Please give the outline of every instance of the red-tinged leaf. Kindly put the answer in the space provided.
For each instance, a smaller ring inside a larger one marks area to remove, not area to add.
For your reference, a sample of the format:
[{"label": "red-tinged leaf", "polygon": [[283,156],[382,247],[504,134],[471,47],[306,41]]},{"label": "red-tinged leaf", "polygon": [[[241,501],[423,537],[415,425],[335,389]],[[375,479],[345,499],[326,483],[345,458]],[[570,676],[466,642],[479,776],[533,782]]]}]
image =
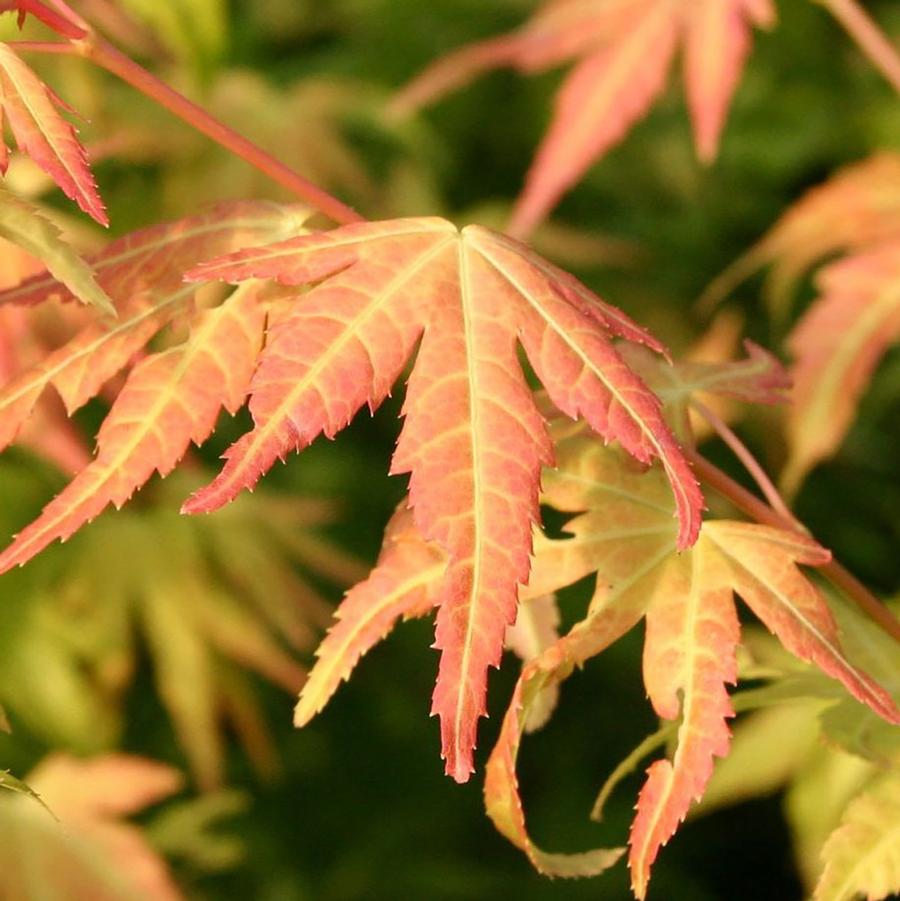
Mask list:
[{"label": "red-tinged leaf", "polygon": [[491,68],[509,65],[526,72],[539,71],[575,58],[581,60],[564,83],[557,98],[554,119],[528,175],[526,186],[514,213],[511,227],[513,234],[527,234],[542,221],[563,194],[644,115],[664,87],[669,66],[680,41],[685,42],[685,79],[699,157],[708,162],[716,153],[719,134],[750,47],[750,24],[767,27],[775,20],[772,0],[550,0],[517,32],[468,46],[436,62],[399,93],[391,107],[396,114],[408,113]]},{"label": "red-tinged leaf", "polygon": [[[31,418],[24,426],[18,437],[19,443],[53,463],[67,474],[74,475],[90,462],[91,454],[83,437],[66,416],[60,399],[47,396],[37,405]],[[18,372],[43,356],[49,350],[35,333],[28,311],[14,307],[0,308],[0,384],[7,382]]]},{"label": "red-tinged leaf", "polygon": [[[304,215],[296,208],[247,202],[220,205],[204,215],[157,226],[118,239],[92,262],[99,283],[115,302],[118,319],[90,323],[67,342],[0,388],[0,450],[13,441],[46,387],[53,386],[61,396],[70,415],[97,394],[106,381],[123,369],[158,331],[192,306],[194,289],[183,284],[183,271],[205,258],[253,243],[281,238],[297,232]],[[49,276],[38,276],[0,294],[0,305],[8,303],[32,305],[50,298],[69,300],[73,295]]]},{"label": "red-tinged leaf", "polygon": [[717,154],[719,139],[733,94],[738,84],[751,44],[750,21],[767,27],[774,23],[775,9],[770,0],[691,0],[686,9],[684,72],[687,97],[693,123],[697,155],[704,162],[711,162]]},{"label": "red-tinged leaf", "polygon": [[[515,767],[521,738],[542,697],[569,676],[576,667],[600,653],[636,625],[657,593],[660,574],[675,545],[672,527],[661,542],[638,523],[648,521],[638,508],[646,503],[652,518],[660,516],[652,501],[658,484],[656,471],[649,473],[648,498],[642,497],[638,487],[641,476],[621,466],[622,460],[591,441],[598,452],[582,458],[576,451],[589,445],[582,439],[562,442],[558,469],[546,500],[555,498],[563,509],[587,486],[594,500],[600,500],[610,517],[588,513],[566,525],[573,537],[560,541],[545,540],[536,546],[535,573],[547,573],[547,587],[560,588],[585,574],[581,567],[586,563],[589,572],[591,559],[600,561],[596,589],[588,616],[524,667],[486,768],[484,793],[487,812],[500,832],[524,852],[541,873],[558,876],[593,876],[615,863],[624,852],[620,849],[600,849],[576,855],[549,854],[536,847],[528,835]],[[557,578],[550,582],[550,574],[558,569],[559,555],[571,564],[558,570]]]},{"label": "red-tinged leaf", "polygon": [[295,725],[303,726],[323,709],[342,681],[347,680],[362,656],[386,636],[398,621],[425,615],[432,610],[438,599],[438,589],[447,563],[446,556],[436,544],[424,541],[414,526],[411,511],[401,506],[386,528],[383,546],[377,564],[368,578],[349,591],[335,613],[335,623],[316,651],[317,660],[301,692],[294,716]]},{"label": "red-tinged leaf", "polygon": [[797,563],[814,566],[826,563],[831,554],[809,538],[764,526],[724,521],[706,523],[704,530],[705,541],[714,544],[729,566],[734,589],[767,627],[791,653],[805,661],[815,663],[823,672],[842,683],[853,696],[889,722],[900,723],[900,712],[886,691],[846,659],[841,648],[837,627],[829,608],[816,588],[796,567]]},{"label": "red-tinged leaf", "polygon": [[786,315],[798,282],[816,263],[839,251],[872,248],[879,243],[900,238],[900,154],[881,152],[864,161],[842,169],[825,183],[810,190],[782,216],[767,235],[709,285],[701,302],[708,306],[721,300],[746,278],[764,266],[771,265],[764,290],[770,307],[776,315]]},{"label": "red-tinged leaf", "polygon": [[736,648],[739,638],[739,623],[722,561],[703,542],[688,554],[670,560],[663,579],[665,591],[658,591],[647,613],[644,655],[644,682],[657,715],[671,721],[681,716],[677,748],[673,760],[658,760],[649,768],[645,784],[640,793],[630,838],[630,865],[635,896],[644,898],[651,867],[661,846],[669,840],[685,817],[693,801],[700,799],[712,774],[714,758],[727,755],[731,735],[725,720],[735,715],[724,684],[737,682]]},{"label": "red-tinged leaf", "polygon": [[48,355],[39,363],[20,373],[0,389],[0,449],[14,441],[46,388],[52,386],[57,390],[70,415],[98,393],[104,384],[126,366],[149,340],[172,319],[189,308],[193,298],[192,289],[182,286],[176,292],[155,298],[145,293],[135,294],[116,320],[91,323],[62,346]]},{"label": "red-tinged leaf", "polygon": [[6,898],[64,897],[76,901],[180,901],[183,897],[166,863],[137,826],[122,819],[171,796],[181,787],[181,775],[168,766],[138,757],[114,753],[84,761],[57,754],[46,757],[27,778],[58,820],[34,804],[5,804],[0,811],[0,890]]},{"label": "red-tinged leaf", "polygon": [[735,680],[738,627],[734,596],[739,594],[794,655],[813,662],[889,723],[899,722],[900,713],[886,691],[847,659],[841,648],[834,621],[822,596],[796,565],[821,565],[830,554],[806,537],[761,526],[724,521],[707,522],[695,547],[679,555],[675,551],[670,498],[658,467],[643,473],[632,470],[623,454],[605,446],[587,432],[567,430],[557,442],[558,469],[546,473],[543,501],[563,512],[578,513],[566,526],[564,539],[539,538],[535,543],[535,564],[528,592],[554,591],[595,571],[598,579],[587,617],[525,668],[489,765],[488,809],[501,832],[526,851],[540,869],[547,864],[534,857],[526,834],[514,768],[519,739],[534,700],[647,616],[643,679],[656,712],[665,719],[680,720],[675,756],[651,765],[631,833],[630,862],[635,893],[643,898],[654,858],[707,786],[715,758],[726,755],[730,738],[726,722],[733,712],[724,685]]},{"label": "red-tinged leaf", "polygon": [[678,38],[679,12],[670,0],[651,1],[615,42],[596,51],[577,66],[562,87],[556,101],[554,119],[529,171],[525,187],[513,213],[510,229],[515,234],[527,234],[545,217],[563,194],[582,177],[588,168],[610,148],[620,141],[635,122],[644,115],[655,99],[663,90]]},{"label": "red-tinged leaf", "polygon": [[572,417],[581,414],[606,440],[617,440],[640,461],[662,460],[675,493],[681,524],[679,544],[686,547],[696,538],[702,499],[690,469],[661,416],[658,401],[615,353],[607,332],[645,336],[638,328],[518,243],[481,227],[469,226],[461,232],[443,219],[411,219],[356,225],[244,252],[198,267],[192,278],[273,278],[288,285],[322,281],[313,291],[298,293],[295,305],[272,328],[252,383],[250,407],[255,427],[226,452],[226,463],[219,477],[185,504],[187,513],[216,509],[253,484],[280,456],[308,445],[320,432],[332,437],[366,402],[373,410],[384,398],[420,341],[404,407],[405,421],[391,470],[411,473],[410,496],[416,523],[426,541],[437,541],[449,556],[439,601],[435,646],[443,651],[432,710],[440,715],[447,771],[461,781],[469,777],[477,720],[483,714],[487,669],[499,662],[505,628],[515,619],[518,586],[528,579],[532,524],[536,521],[540,465],[551,461],[551,446],[515,354],[518,339],[556,406]]},{"label": "red-tinged leaf", "polygon": [[879,244],[876,249],[847,258],[823,269],[817,279],[820,296],[795,328],[787,341],[796,358],[793,370],[795,387],[787,424],[790,454],[782,479],[787,491],[794,491],[810,469],[837,449],[851,424],[861,396],[882,356],[900,337],[900,239]]},{"label": "red-tinged leaf", "polygon": [[395,115],[407,115],[447,93],[465,85],[486,70],[508,65],[525,72],[542,70],[592,50],[608,35],[613,39],[636,13],[645,0],[612,0],[599,4],[594,0],[552,0],[537,10],[531,20],[514,33],[466,46],[437,60],[400,91],[392,101],[391,108]]},{"label": "red-tinged leaf", "polygon": [[74,129],[57,111],[54,96],[40,79],[15,53],[8,45],[0,43],[0,101],[11,129],[21,150],[34,160],[81,209],[102,225],[108,225],[108,217],[89,168],[84,149],[78,140]]},{"label": "red-tinged leaf", "polygon": [[0,572],[24,563],[57,538],[65,541],[83,524],[91,520],[111,503],[118,508],[156,471],[165,476],[174,468],[191,442],[202,444],[213,430],[222,406],[233,414],[242,405],[262,342],[265,310],[258,297],[260,286],[252,283],[236,291],[222,306],[198,315],[187,343],[144,358],[132,371],[98,432],[98,456],[46,507],[40,517],[21,532],[0,557]]}]

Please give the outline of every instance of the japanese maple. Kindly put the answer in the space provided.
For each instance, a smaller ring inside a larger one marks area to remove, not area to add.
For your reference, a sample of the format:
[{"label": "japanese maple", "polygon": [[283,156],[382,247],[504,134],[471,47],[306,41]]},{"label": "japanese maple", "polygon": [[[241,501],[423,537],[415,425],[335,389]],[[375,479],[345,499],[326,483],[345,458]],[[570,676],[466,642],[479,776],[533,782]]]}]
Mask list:
[{"label": "japanese maple", "polygon": [[[900,635],[898,620],[797,521],[758,461],[716,409],[719,399],[789,407],[787,486],[838,446],[876,361],[900,332],[894,157],[882,156],[809,196],[710,292],[719,295],[755,265],[775,261],[782,296],[809,265],[837,250],[853,253],[821,270],[816,301],[792,332],[793,380],[773,355],[749,342],[744,360],[673,361],[656,337],[522,241],[596,159],[617,142],[663,91],[672,59],[681,47],[698,157],[711,161],[757,27],[774,23],[770,0],[557,0],[545,4],[519,32],[468,48],[427,70],[393,104],[407,110],[501,63],[532,72],[576,58],[507,232],[426,215],[369,221],[133,62],[63,0],[9,0],[0,9],[37,18],[58,40],[0,45],[0,106],[18,145],[83,211],[105,226],[106,214],[67,106],[21,58],[27,51],[83,57],[125,81],[294,194],[303,205],[238,200],[124,235],[84,258],[36,206],[7,187],[0,188],[0,236],[39,259],[46,269],[0,291],[0,321],[22,341],[0,343],[0,448],[20,440],[65,463],[73,478],[0,555],[0,573],[26,563],[56,541],[66,541],[109,506],[121,507],[156,473],[165,477],[215,432],[223,410],[235,416],[246,402],[253,425],[225,451],[222,471],[183,502],[184,514],[213,513],[256,485],[276,462],[344,429],[365,405],[374,413],[406,375],[402,421],[390,473],[408,475],[408,495],[389,523],[375,568],[346,593],[299,697],[294,723],[308,724],[371,648],[400,620],[434,614],[440,660],[431,708],[439,717],[446,772],[461,783],[474,771],[478,722],[487,712],[487,674],[509,647],[523,664],[485,774],[485,807],[497,827],[543,874],[569,876],[599,874],[626,853],[618,847],[570,855],[539,850],[528,834],[515,766],[522,734],[550,720],[562,682],[643,621],[643,684],[672,752],[649,767],[627,841],[633,893],[644,899],[654,862],[729,754],[742,641],[738,597],[776,638],[793,667],[809,664],[824,728],[846,737],[846,720],[895,734],[900,718],[894,673],[844,637],[831,608],[852,599],[892,649]],[[120,691],[133,666],[132,615],[148,643],[159,693],[200,783],[207,788],[224,778],[218,715],[228,716],[260,762],[260,731],[235,663],[295,690],[305,674],[280,641],[302,650],[322,609],[290,570],[297,557],[320,575],[346,574],[354,567],[317,544],[314,560],[269,527],[295,524],[261,496],[247,517],[220,528],[127,518],[62,571],[56,590],[79,610],[96,603],[98,638],[60,651],[102,687]],[[827,844],[820,897],[864,891],[874,898],[900,887],[890,855],[879,856],[858,879],[847,876],[867,843],[881,843],[894,826],[895,772],[852,799]],[[134,835],[63,791],[59,813],[105,842],[114,840],[155,873],[159,897],[176,897],[165,870]],[[890,81],[900,69],[896,55],[855,3],[827,0],[827,4]],[[68,414],[107,405],[92,457],[59,451],[67,434],[52,388]],[[697,416],[736,454],[766,500],[744,489],[698,451]],[[595,591],[572,625],[562,630],[556,594],[589,576]],[[707,518],[698,480],[755,522],[736,521],[718,507]],[[52,335],[42,335],[31,319],[46,308],[62,310]],[[564,519],[561,536],[542,530],[541,504]],[[822,225],[832,209],[856,211],[846,227]],[[172,771],[158,770],[163,788],[148,791],[149,800],[175,790]],[[152,781],[153,765],[135,762],[135,786]],[[129,763],[113,758],[94,767],[90,780]],[[121,560],[106,569],[96,558],[117,546]],[[284,609],[300,595],[308,617]],[[115,811],[140,807],[125,794]],[[60,649],[50,630],[42,647]]]}]

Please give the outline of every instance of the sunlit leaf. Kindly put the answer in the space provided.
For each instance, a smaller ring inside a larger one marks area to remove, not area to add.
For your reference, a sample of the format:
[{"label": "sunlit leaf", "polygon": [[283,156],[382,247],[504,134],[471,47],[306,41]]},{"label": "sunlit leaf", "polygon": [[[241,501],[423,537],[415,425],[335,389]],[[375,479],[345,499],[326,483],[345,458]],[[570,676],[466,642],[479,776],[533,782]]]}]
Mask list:
[{"label": "sunlit leaf", "polygon": [[[5,116],[20,148],[51,176],[61,189],[87,213],[104,226],[108,223],[108,219],[89,167],[84,149],[79,142],[74,129],[57,111],[60,101],[8,45],[0,42],[0,109]],[[0,136],[0,146],[6,149]]]},{"label": "sunlit leaf", "polygon": [[102,312],[115,314],[113,303],[96,281],[91,268],[62,237],[58,229],[29,202],[0,186],[0,235],[17,245],[42,262],[53,277],[64,285],[83,303],[95,306]]},{"label": "sunlit leaf", "polygon": [[410,498],[416,524],[425,539],[437,541],[450,556],[438,603],[436,646],[443,651],[432,708],[441,717],[443,752],[448,774],[463,782],[471,774],[478,718],[484,713],[487,669],[499,663],[505,629],[515,619],[518,587],[528,579],[532,524],[536,521],[540,466],[552,460],[550,443],[515,352],[518,341],[557,406],[571,416],[583,414],[600,435],[617,441],[640,462],[661,459],[674,490],[680,525],[678,545],[685,548],[696,538],[702,499],[692,472],[661,415],[658,400],[623,362],[610,341],[613,335],[659,347],[647,334],[572,278],[517,242],[475,225],[461,231],[445,220],[431,218],[365,223],[242,252],[196,268],[190,277],[202,279],[274,278],[286,286],[320,282],[273,323],[250,388],[254,429],[226,451],[222,474],[185,504],[186,512],[211,512],[254,484],[280,456],[305,447],[322,432],[330,437],[342,429],[365,402],[373,409],[382,402],[418,344],[404,408],[405,421],[391,470],[410,473]]}]

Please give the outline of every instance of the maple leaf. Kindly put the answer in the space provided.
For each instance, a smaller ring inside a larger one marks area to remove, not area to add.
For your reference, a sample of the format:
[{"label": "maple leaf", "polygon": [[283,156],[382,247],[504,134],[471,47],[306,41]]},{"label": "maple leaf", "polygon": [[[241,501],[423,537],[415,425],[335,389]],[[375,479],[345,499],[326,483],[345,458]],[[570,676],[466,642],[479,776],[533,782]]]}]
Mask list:
[{"label": "maple leaf", "polygon": [[393,106],[395,113],[407,113],[486,70],[507,64],[526,72],[540,71],[576,57],[579,61],[558,92],[554,118],[533,163],[513,217],[513,232],[528,234],[590,166],[620,140],[662,92],[679,41],[684,43],[684,76],[698,155],[706,162],[714,158],[726,113],[749,50],[751,25],[771,26],[775,13],[770,0],[550,0],[516,33],[469,46],[433,64],[398,95]]},{"label": "maple leaf", "polygon": [[900,154],[883,151],[863,161],[841,169],[826,182],[811,189],[786,212],[763,238],[738,259],[710,284],[699,303],[708,307],[722,300],[747,278],[762,267],[770,267],[764,287],[764,295],[774,316],[784,319],[799,281],[817,263],[841,251],[872,249],[884,242],[900,238]]},{"label": "maple leaf", "polygon": [[[84,149],[78,140],[74,128],[62,118],[56,107],[63,104],[29,67],[25,64],[7,44],[0,42],[0,125],[5,114],[20,149],[39,165],[80,208],[102,225],[108,225],[108,218],[88,165]],[[6,172],[8,150],[0,137],[0,171]]]},{"label": "maple leaf", "polygon": [[676,433],[684,440],[695,434],[691,417],[691,403],[697,395],[736,400],[744,403],[772,405],[784,403],[792,383],[787,371],[775,356],[748,339],[744,343],[747,354],[746,359],[709,362],[686,360],[662,366],[655,357],[638,346],[623,347],[621,351],[623,357],[663,402],[665,412]]},{"label": "maple leaf", "polygon": [[[138,363],[100,433],[101,453],[77,478],[64,495],[0,557],[1,569],[23,563],[53,539],[66,537],[110,502],[122,504],[155,470],[169,472],[191,441],[203,440],[213,428],[220,404],[233,410],[240,406],[261,340],[264,309],[251,287],[216,311],[198,314],[193,337],[183,346],[154,355]],[[146,229],[115,241],[93,261],[98,280],[117,305],[118,319],[91,322],[38,362],[13,376],[0,390],[0,449],[14,440],[48,386],[55,387],[70,415],[95,395],[109,379],[134,362],[135,356],[162,327],[192,311],[196,289],[183,283],[182,272],[201,259],[250,243],[295,234],[306,213],[265,203],[244,202],[221,205],[204,215]],[[66,301],[74,295],[48,275],[38,276],[0,294],[0,304],[34,305],[50,298]]]},{"label": "maple leaf", "polygon": [[29,202],[0,186],[0,235],[40,260],[51,274],[85,304],[93,305],[103,312],[115,315],[115,310],[111,300],[95,280],[92,270],[62,238],[58,229]]},{"label": "maple leaf", "polygon": [[263,337],[265,306],[259,301],[260,285],[251,284],[241,288],[217,308],[200,313],[194,321],[187,342],[142,359],[130,373],[97,434],[97,455],[0,556],[0,571],[27,560],[56,539],[66,539],[111,503],[120,508],[155,471],[167,476],[182,458],[190,443],[200,444],[212,433],[222,407],[234,415],[244,400]]},{"label": "maple leaf", "polygon": [[81,761],[59,753],[45,758],[27,779],[59,821],[29,799],[6,798],[0,807],[0,886],[5,897],[25,898],[51,896],[98,901],[178,901],[183,898],[165,862],[145,839],[139,828],[122,820],[124,816],[137,812],[174,794],[180,788],[181,776],[170,767],[142,758],[118,753]]},{"label": "maple leaf", "polygon": [[346,425],[365,402],[373,409],[384,399],[419,343],[404,406],[405,419],[391,472],[410,472],[410,497],[418,529],[445,549],[450,557],[442,583],[435,643],[442,653],[432,711],[441,717],[443,753],[449,775],[464,782],[471,772],[477,722],[484,710],[488,666],[498,665],[505,628],[516,618],[517,588],[528,579],[532,524],[537,520],[540,466],[552,460],[552,449],[516,356],[517,340],[555,403],[570,416],[582,414],[599,434],[618,441],[642,463],[659,457],[675,491],[680,522],[679,545],[684,548],[696,539],[702,498],[692,472],[661,416],[658,400],[625,365],[610,342],[611,335],[659,346],[627,318],[520,243],[475,225],[459,230],[445,219],[425,218],[353,225],[235,254],[200,266],[188,275],[194,279],[273,278],[286,286],[323,282],[298,298],[272,326],[251,385],[250,409],[255,427],[227,451],[221,475],[185,503],[185,512],[210,512],[253,484],[280,456],[308,445],[321,432],[331,437]]},{"label": "maple leaf", "polygon": [[796,359],[791,371],[794,389],[787,419],[789,455],[781,480],[787,492],[795,492],[811,468],[837,450],[849,428],[857,405],[881,357],[900,335],[900,270],[896,263],[900,240],[900,154],[883,153],[843,170],[802,197],[761,240],[711,284],[700,303],[717,302],[756,269],[771,265],[765,291],[773,314],[782,320],[788,312],[799,279],[822,259],[844,250],[846,256],[820,270],[815,279],[819,296],[791,332],[786,343]]},{"label": "maple leaf", "polygon": [[862,894],[871,901],[887,898],[900,890],[900,772],[894,770],[875,780],[866,791],[853,799],[842,816],[841,825],[831,834],[822,851],[825,867],[814,893],[815,901],[847,901]]},{"label": "maple leaf", "polygon": [[[793,835],[798,865],[812,896],[832,901],[852,899],[861,893],[873,899],[884,897],[900,885],[895,852],[900,809],[896,803],[896,781],[900,759],[900,731],[854,699],[834,692],[834,686],[822,674],[785,655],[769,636],[747,629],[742,677],[771,679],[768,685],[742,693],[764,706],[738,723],[729,757],[719,765],[697,812],[704,814],[719,807],[784,789],[786,813]],[[900,672],[897,641],[832,588],[827,596],[840,625],[842,645],[848,658],[871,674],[896,698],[900,700]]]},{"label": "maple leaf", "polygon": [[792,369],[794,380],[793,403],[788,412],[787,432],[790,454],[781,477],[787,491],[794,492],[810,469],[837,450],[850,426],[860,399],[882,356],[900,337],[900,238],[844,259],[821,270],[816,279],[819,296],[791,333],[787,343],[797,359]]},{"label": "maple leaf", "polygon": [[[68,418],[60,400],[47,395],[38,402],[30,419],[24,425],[17,438],[18,444],[52,462],[64,472],[73,475],[90,462],[90,452],[82,435]],[[25,309],[10,306],[0,308],[0,384],[7,382],[23,369],[43,358],[52,349],[40,329],[35,327],[34,317]]]},{"label": "maple leaf", "polygon": [[[436,543],[426,541],[415,527],[412,512],[403,501],[386,527],[380,556],[367,578],[350,589],[334,613],[334,623],[315,653],[317,661],[303,687],[295,711],[295,726],[303,727],[324,708],[342,682],[348,680],[361,658],[388,635],[399,622],[428,615],[438,605],[440,584],[447,567],[447,555]],[[553,595],[531,598],[526,587],[515,623],[506,630],[505,645],[526,661],[537,655],[555,638],[559,617]],[[530,730],[539,728],[551,714],[556,695],[551,690],[529,725]]]},{"label": "maple leaf", "polygon": [[[678,555],[671,494],[659,468],[638,472],[621,453],[604,446],[581,426],[556,418],[551,423],[557,446],[557,468],[545,472],[543,502],[561,511],[578,514],[565,525],[566,538],[551,540],[538,531],[534,545],[534,565],[528,585],[522,589],[522,607],[596,572],[596,588],[585,618],[557,641],[541,640],[539,652],[525,663],[485,775],[486,808],[500,831],[525,852],[540,872],[557,876],[594,875],[611,866],[622,852],[606,848],[573,855],[546,853],[528,837],[515,769],[520,737],[542,713],[548,697],[570,673],[647,617],[643,679],[659,716],[678,724],[678,747],[672,760],[659,761],[650,768],[631,835],[631,863],[636,894],[643,896],[653,860],[710,780],[714,759],[728,754],[730,734],[725,721],[734,714],[724,685],[735,682],[738,624],[733,595],[738,594],[794,656],[812,661],[859,700],[859,706],[892,723],[900,722],[900,712],[886,692],[843,651],[834,619],[821,595],[795,564],[817,565],[829,560],[828,552],[806,537],[762,526],[726,521],[707,522],[695,547]],[[426,614],[435,604],[434,592],[448,555],[414,529],[408,510],[401,508],[391,525],[381,559],[369,579],[349,593],[300,700],[300,725],[317,713],[362,655],[402,618]],[[833,703],[844,697],[830,682],[814,694]],[[884,679],[883,668],[872,662],[872,670]]]},{"label": "maple leaf", "polygon": [[670,838],[710,778],[714,758],[726,755],[730,736],[725,722],[733,713],[724,685],[736,679],[735,648],[739,630],[732,595],[738,594],[793,655],[812,661],[888,721],[900,723],[900,713],[885,691],[847,659],[841,649],[836,624],[818,590],[796,569],[796,563],[815,565],[827,561],[829,554],[808,538],[762,526],[725,521],[706,522],[697,545],[676,556],[670,518],[671,503],[658,469],[642,474],[629,471],[622,458],[589,436],[575,434],[563,438],[557,445],[558,469],[545,475],[544,501],[560,511],[578,513],[564,528],[571,538],[536,540],[531,591],[555,590],[596,571],[598,584],[586,617],[524,670],[487,769],[486,786],[487,807],[501,831],[522,847],[519,799],[513,763],[535,685],[564,680],[573,669],[598,653],[647,616],[643,677],[655,711],[665,719],[680,720],[675,756],[652,765],[639,798],[630,841],[630,863],[635,894],[643,898],[652,864],[661,845]]},{"label": "maple leaf", "polygon": [[[361,565],[314,532],[334,518],[332,505],[309,498],[280,499],[261,492],[243,498],[216,517],[189,518],[178,515],[175,501],[198,483],[198,473],[179,472],[155,486],[154,506],[107,514],[56,555],[52,579],[41,578],[41,570],[16,570],[8,587],[19,598],[16,623],[4,632],[0,668],[0,696],[27,728],[46,739],[91,752],[109,745],[122,730],[123,700],[133,681],[141,654],[148,657],[156,689],[200,786],[211,789],[222,781],[225,723],[236,733],[257,770],[270,775],[278,766],[247,670],[295,695],[306,675],[296,656],[311,650],[332,612],[314,583],[345,585],[360,577]],[[32,678],[37,662],[48,675],[47,681]]]}]

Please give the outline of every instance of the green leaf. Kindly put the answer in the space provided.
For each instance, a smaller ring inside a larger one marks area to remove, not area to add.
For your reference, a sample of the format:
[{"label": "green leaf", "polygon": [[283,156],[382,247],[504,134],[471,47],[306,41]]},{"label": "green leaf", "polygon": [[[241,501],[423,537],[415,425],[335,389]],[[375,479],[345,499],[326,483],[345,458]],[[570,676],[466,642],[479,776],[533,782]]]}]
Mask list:
[{"label": "green leaf", "polygon": [[239,864],[245,857],[246,850],[241,838],[215,831],[220,821],[245,813],[251,804],[248,794],[238,790],[224,789],[184,801],[167,808],[156,816],[146,830],[146,837],[158,851],[168,857],[177,858],[200,871],[217,872],[229,869]]},{"label": "green leaf", "polygon": [[94,306],[106,313],[116,315],[113,303],[96,281],[93,272],[87,263],[63,240],[57,227],[47,219],[29,202],[0,186],[0,235],[40,260],[57,280],[61,282],[83,303]]},{"label": "green leaf", "polygon": [[871,901],[884,898],[900,890],[900,772],[893,771],[871,783],[867,790],[852,801],[843,814],[840,827],[830,836],[823,850],[825,868],[814,894],[815,901],[849,901],[861,894]]}]

